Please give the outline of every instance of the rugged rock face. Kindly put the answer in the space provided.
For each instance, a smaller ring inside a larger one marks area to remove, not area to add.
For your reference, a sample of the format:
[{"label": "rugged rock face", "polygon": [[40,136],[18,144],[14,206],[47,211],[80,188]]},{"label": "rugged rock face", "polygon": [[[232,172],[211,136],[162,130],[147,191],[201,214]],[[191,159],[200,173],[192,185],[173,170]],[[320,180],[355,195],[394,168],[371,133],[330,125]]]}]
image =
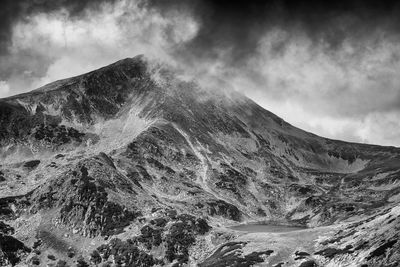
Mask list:
[{"label": "rugged rock face", "polygon": [[[15,233],[4,230],[2,237],[24,239],[17,250],[27,254],[30,246],[34,250],[29,256],[10,263],[25,262],[43,264],[57,260],[60,265],[110,264],[130,266],[174,265],[227,266],[275,265],[280,266],[308,266],[336,264],[332,266],[354,262],[376,266],[388,264],[398,259],[395,229],[400,223],[394,219],[399,201],[400,148],[350,143],[322,138],[294,127],[241,95],[220,90],[204,90],[195,83],[179,80],[171,71],[148,62],[141,55],[74,78],[58,81],[28,93],[0,100],[0,218],[15,228]],[[256,247],[264,236],[240,235],[225,226],[246,221],[269,221],[314,227],[309,236],[319,235],[327,237],[327,241],[310,243],[313,250],[288,252],[292,248]],[[378,220],[386,220],[385,214],[392,214],[387,224],[393,233],[381,238],[366,232],[379,233]],[[358,242],[350,244],[344,242],[351,239]],[[0,230],[8,228],[0,223]]]},{"label": "rugged rock face", "polygon": [[[32,211],[40,211],[44,209],[59,208],[58,222],[71,227],[77,232],[81,232],[82,235],[92,237],[99,235],[111,235],[115,234],[129,224],[140,215],[135,206],[131,205],[129,208],[119,203],[124,203],[124,200],[116,201],[111,201],[108,197],[107,189],[112,190],[117,188],[133,193],[135,192],[131,185],[125,181],[112,181],[113,173],[106,169],[112,167],[105,164],[98,157],[86,161],[79,165],[71,172],[66,173],[58,179],[52,181],[41,190],[34,191],[31,198],[32,206],[31,204]],[[93,168],[97,167],[96,172],[100,172],[96,179],[89,175],[89,170],[86,166]],[[114,177],[117,179],[122,177]]]},{"label": "rugged rock face", "polygon": [[30,252],[30,249],[23,244],[23,243],[12,236],[15,233],[14,228],[0,221],[0,265],[3,266],[10,265],[14,265],[20,262],[21,258],[26,257],[26,254]]}]

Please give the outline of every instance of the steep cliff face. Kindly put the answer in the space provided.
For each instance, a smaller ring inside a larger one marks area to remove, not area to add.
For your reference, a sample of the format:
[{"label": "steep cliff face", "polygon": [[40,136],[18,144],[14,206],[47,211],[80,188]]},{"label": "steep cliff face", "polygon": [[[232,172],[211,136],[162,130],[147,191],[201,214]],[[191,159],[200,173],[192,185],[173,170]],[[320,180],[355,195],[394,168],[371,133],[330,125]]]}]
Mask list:
[{"label": "steep cliff face", "polygon": [[[111,248],[118,246],[144,260],[136,265],[165,264],[176,261],[180,264],[192,264],[203,259],[222,238],[208,239],[224,225],[249,221],[278,221],[282,223],[310,226],[329,226],[374,215],[382,209],[396,206],[399,200],[400,148],[350,143],[322,138],[294,127],[238,93],[228,93],[220,89],[204,90],[194,82],[182,81],[169,70],[146,61],[142,56],[120,61],[90,73],[50,84],[31,92],[0,100],[0,218],[14,224],[17,237],[23,238],[28,246],[36,244],[38,248],[49,251],[59,257],[80,251],[85,256],[101,244],[109,244],[99,249],[109,256],[93,256],[93,261],[102,262],[122,255]],[[272,253],[258,253],[240,260],[243,264],[260,263]],[[172,221],[160,226],[151,225],[153,219]],[[103,237],[117,237],[121,239],[107,243]],[[235,243],[227,246],[242,249],[243,243]],[[31,256],[27,260],[43,260],[43,256]],[[132,258],[126,258],[119,261],[132,264]],[[216,260],[212,258],[205,261],[205,265]],[[191,246],[204,254],[191,251]],[[200,221],[202,226],[192,228]]]}]

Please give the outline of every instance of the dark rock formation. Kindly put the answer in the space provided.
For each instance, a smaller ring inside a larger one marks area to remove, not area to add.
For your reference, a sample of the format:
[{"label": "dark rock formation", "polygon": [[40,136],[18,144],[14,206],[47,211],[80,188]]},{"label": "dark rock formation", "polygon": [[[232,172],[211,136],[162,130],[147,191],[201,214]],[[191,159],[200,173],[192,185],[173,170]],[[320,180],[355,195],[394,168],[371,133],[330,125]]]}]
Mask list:
[{"label": "dark rock formation", "polygon": [[14,233],[14,229],[10,226],[0,221],[0,266],[14,265],[21,261],[21,259],[26,257],[26,256],[31,250],[20,241],[10,235]]},{"label": "dark rock formation", "polygon": [[198,265],[201,267],[215,267],[236,266],[240,266],[247,267],[254,266],[255,264],[264,262],[263,256],[266,257],[274,252],[271,250],[257,252],[253,252],[249,254],[245,255],[242,254],[242,248],[247,244],[242,242],[230,242],[221,246],[208,258],[203,262]]}]

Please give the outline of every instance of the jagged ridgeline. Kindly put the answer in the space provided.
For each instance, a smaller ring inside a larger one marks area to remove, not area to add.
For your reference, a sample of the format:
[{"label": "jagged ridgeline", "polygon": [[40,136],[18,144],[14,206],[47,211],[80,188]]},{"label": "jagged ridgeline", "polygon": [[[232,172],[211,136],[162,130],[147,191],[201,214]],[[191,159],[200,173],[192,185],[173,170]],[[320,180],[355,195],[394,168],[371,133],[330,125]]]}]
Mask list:
[{"label": "jagged ridgeline", "polygon": [[[323,138],[294,127],[242,95],[217,88],[205,90],[194,82],[180,80],[169,67],[151,62],[138,55],[83,75],[55,82],[31,92],[0,100],[0,265],[81,266],[93,265],[110,266],[308,266],[393,266],[400,261],[399,252],[400,149],[339,141]],[[308,228],[288,233],[252,233],[235,231],[228,226],[259,221]]]}]

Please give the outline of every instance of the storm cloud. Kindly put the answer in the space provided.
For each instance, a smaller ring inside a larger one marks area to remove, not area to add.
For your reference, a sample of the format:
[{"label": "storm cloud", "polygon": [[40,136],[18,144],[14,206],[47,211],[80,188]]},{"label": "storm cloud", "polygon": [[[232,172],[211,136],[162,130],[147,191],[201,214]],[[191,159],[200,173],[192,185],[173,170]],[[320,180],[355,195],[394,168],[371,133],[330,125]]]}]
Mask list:
[{"label": "storm cloud", "polygon": [[122,0],[84,1],[57,0],[15,1],[7,0],[2,2],[0,12],[0,97],[31,90],[52,81],[86,72],[123,58],[143,54],[171,64],[184,71],[188,77],[195,77],[202,86],[210,88],[222,86],[238,91],[248,96],[264,107],[296,126],[327,137],[386,145],[400,145],[400,9],[398,1],[295,1],[159,0],[126,1]]}]

